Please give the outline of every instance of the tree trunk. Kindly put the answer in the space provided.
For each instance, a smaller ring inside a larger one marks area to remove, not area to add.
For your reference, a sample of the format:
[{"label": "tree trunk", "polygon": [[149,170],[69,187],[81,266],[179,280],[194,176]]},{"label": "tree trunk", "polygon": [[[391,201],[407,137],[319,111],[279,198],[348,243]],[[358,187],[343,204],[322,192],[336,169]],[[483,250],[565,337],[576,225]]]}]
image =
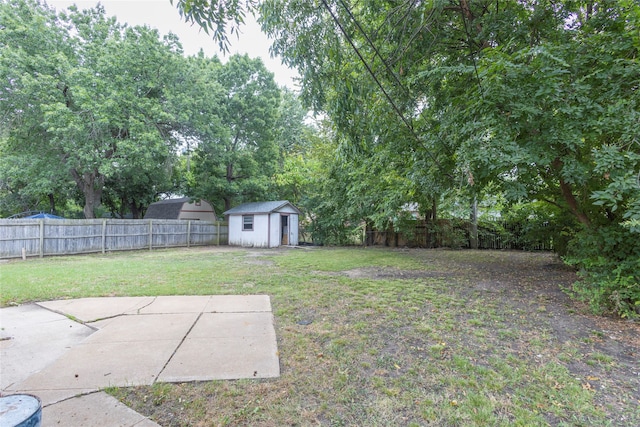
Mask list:
[{"label": "tree trunk", "polygon": [[579,222],[588,227],[591,227],[591,222],[584,212],[580,209],[579,204],[574,195],[571,185],[562,178],[562,173],[563,163],[559,157],[553,161],[552,165],[556,172],[558,177],[562,195],[568,206],[571,213],[575,215]]},{"label": "tree trunk", "polygon": [[437,201],[435,197],[432,200],[432,221],[435,223],[437,219]]},{"label": "tree trunk", "polygon": [[228,164],[226,170],[227,168],[226,176],[227,182],[231,183],[233,180],[233,165],[234,164],[230,163]]},{"label": "tree trunk", "polygon": [[584,224],[585,226],[590,227],[591,224],[589,219],[580,209],[577,201],[572,191],[571,185],[560,178],[560,186],[562,194],[569,207],[570,211],[576,216],[580,223]]},{"label": "tree trunk", "polygon": [[86,219],[91,219],[95,218],[95,209],[101,205],[101,196],[103,189],[104,181],[104,177],[96,171],[88,172],[81,174],[72,168],[71,173],[78,187],[84,195],[85,201],[83,211]]},{"label": "tree trunk", "polygon": [[50,212],[51,214],[55,214],[55,199],[53,194],[49,192],[48,196],[50,207]]},{"label": "tree trunk", "polygon": [[130,205],[130,209],[132,214],[132,218],[135,219],[139,219],[141,218],[142,204],[138,205],[135,201],[136,200],[131,200]]},{"label": "tree trunk", "polygon": [[[433,248],[437,247],[436,229],[437,219],[437,201],[436,197],[433,197],[431,210],[428,213],[428,217],[425,217],[425,230],[427,234],[426,244],[428,248]],[[428,225],[431,224],[431,226]]]},{"label": "tree trunk", "polygon": [[477,199],[475,196],[471,205],[470,220],[471,224],[470,235],[470,249],[478,249],[478,238],[477,215]]}]

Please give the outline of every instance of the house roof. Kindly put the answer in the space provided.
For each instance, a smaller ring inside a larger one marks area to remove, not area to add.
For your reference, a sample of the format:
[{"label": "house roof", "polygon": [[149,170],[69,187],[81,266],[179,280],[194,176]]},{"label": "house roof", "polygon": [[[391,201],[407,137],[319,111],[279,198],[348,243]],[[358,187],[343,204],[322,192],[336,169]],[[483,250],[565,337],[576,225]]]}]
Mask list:
[{"label": "house roof", "polygon": [[288,201],[283,200],[279,201],[275,201],[255,202],[242,204],[224,212],[223,215],[250,214],[263,214],[275,212],[287,205],[294,209],[296,213],[300,214],[300,211],[292,204]]},{"label": "house roof", "polygon": [[145,214],[144,219],[178,219],[181,210],[184,204],[190,202],[189,198],[185,197],[185,198],[163,200],[150,204]]}]

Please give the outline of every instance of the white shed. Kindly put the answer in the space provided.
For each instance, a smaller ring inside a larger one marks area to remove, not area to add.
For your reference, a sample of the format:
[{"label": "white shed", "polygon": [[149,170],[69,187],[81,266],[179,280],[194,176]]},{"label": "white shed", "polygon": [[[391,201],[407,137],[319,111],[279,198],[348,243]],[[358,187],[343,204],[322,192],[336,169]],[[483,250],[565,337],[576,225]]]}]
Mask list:
[{"label": "white shed", "polygon": [[300,211],[288,201],[268,201],[242,204],[223,213],[228,217],[229,245],[269,248],[285,245],[298,245],[298,228]]}]

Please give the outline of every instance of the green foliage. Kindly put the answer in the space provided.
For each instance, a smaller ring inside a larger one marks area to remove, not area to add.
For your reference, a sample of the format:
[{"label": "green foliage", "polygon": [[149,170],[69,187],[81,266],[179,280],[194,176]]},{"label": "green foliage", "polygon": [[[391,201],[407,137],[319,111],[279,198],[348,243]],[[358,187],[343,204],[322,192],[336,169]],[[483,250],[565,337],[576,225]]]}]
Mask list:
[{"label": "green foliage", "polygon": [[146,27],[128,27],[107,16],[101,6],[83,11],[74,6],[58,15],[39,0],[12,0],[0,2],[1,32],[0,79],[9,83],[0,87],[0,210],[8,214],[41,206],[47,201],[52,206],[76,201],[84,205],[84,217],[93,217],[108,211],[115,216],[141,217],[146,207],[161,195],[178,193],[210,199],[219,212],[245,200],[277,198],[280,192],[300,200],[305,180],[295,174],[296,155],[301,156],[310,130],[303,123],[306,113],[295,93],[279,91],[271,74],[258,59],[235,55],[224,65],[216,58],[206,58],[203,53],[191,58],[183,57],[179,40],[171,34],[161,38],[157,31]]},{"label": "green foliage", "polygon": [[[640,101],[637,85],[640,75],[638,32],[640,5],[627,1],[607,1],[585,4],[578,2],[417,2],[321,3],[327,7],[314,8],[297,2],[272,0],[264,3],[260,9],[263,25],[275,39],[274,49],[303,71],[303,94],[314,106],[327,112],[336,127],[337,150],[345,161],[332,179],[334,213],[350,224],[368,220],[385,230],[404,202],[418,202],[424,212],[432,201],[461,187],[466,198],[499,192],[509,203],[539,201],[553,206],[553,216],[538,207],[522,225],[528,240],[535,244],[537,232],[553,233],[555,247],[564,254],[571,239],[573,246],[588,246],[590,234],[632,241],[638,222],[638,182],[640,146],[636,138]],[[602,279],[603,288],[627,282],[637,258],[624,258],[612,247],[604,247],[598,254],[613,265],[629,262],[616,280]],[[579,264],[594,271],[595,282],[603,278],[587,253]],[[369,70],[377,76],[375,85]],[[393,99],[381,95],[384,89]],[[546,228],[536,221],[549,222]],[[357,56],[350,42],[360,51]]]},{"label": "green foliage", "polygon": [[[36,191],[47,193],[65,192],[71,178],[83,197],[85,217],[94,217],[100,205],[104,186],[109,184],[112,197],[137,206],[148,202],[159,191],[150,182],[166,187],[158,182],[175,153],[170,133],[174,120],[167,104],[167,95],[178,72],[176,61],[181,49],[174,38],[168,37],[161,41],[157,32],[146,27],[123,27],[112,18],[107,18],[103,7],[80,11],[74,6],[57,16],[44,5],[34,0],[14,0],[0,4],[4,27],[0,37],[3,53],[0,59],[0,77],[12,83],[1,88],[2,94],[3,128],[7,131],[6,147],[25,167],[28,184],[22,185],[20,190],[25,194]],[[13,181],[18,177],[5,168],[3,172]]]},{"label": "green foliage", "polygon": [[513,204],[503,209],[501,218],[505,227],[506,239],[512,239],[518,236],[518,245],[530,250],[545,246],[546,242],[552,242],[554,251],[562,256],[567,253],[569,242],[574,238],[576,229],[578,225],[574,217],[556,206],[543,202],[535,201],[526,203]]},{"label": "green foliage", "polygon": [[[194,96],[193,101],[203,106],[192,114],[206,113],[202,123],[196,123],[194,135],[198,142],[194,158],[194,174],[198,186],[189,190],[192,195],[212,200],[217,210],[224,211],[241,202],[267,198],[270,180],[278,168],[280,151],[276,139],[276,131],[273,125],[277,121],[280,92],[273,78],[260,59],[251,59],[247,56],[233,55],[224,66],[203,58],[197,59],[204,80],[212,79],[219,85],[215,93],[204,90]],[[212,125],[210,118],[214,118],[216,124]]]},{"label": "green foliage", "polygon": [[593,230],[586,229],[577,234],[571,243],[566,262],[579,268],[581,280],[575,283],[572,290],[575,296],[589,303],[595,313],[614,313],[624,317],[634,318],[640,316],[640,239],[637,233],[631,233],[623,227],[617,224]]},{"label": "green foliage", "polygon": [[256,4],[256,0],[224,0],[211,2],[206,0],[170,0],[172,4],[176,4],[178,10],[187,22],[199,25],[208,35],[211,31],[213,39],[218,42],[221,50],[227,53],[229,45],[227,33],[239,35],[239,27],[244,21],[245,16]]}]

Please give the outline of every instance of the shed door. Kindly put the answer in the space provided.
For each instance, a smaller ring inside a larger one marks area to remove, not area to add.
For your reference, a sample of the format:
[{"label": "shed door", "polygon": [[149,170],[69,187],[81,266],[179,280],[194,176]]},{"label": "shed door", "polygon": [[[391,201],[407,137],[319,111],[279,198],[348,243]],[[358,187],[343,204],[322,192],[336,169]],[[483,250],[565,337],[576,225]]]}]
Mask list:
[{"label": "shed door", "polygon": [[289,216],[287,215],[281,215],[281,244],[284,245],[288,245],[289,243]]}]

